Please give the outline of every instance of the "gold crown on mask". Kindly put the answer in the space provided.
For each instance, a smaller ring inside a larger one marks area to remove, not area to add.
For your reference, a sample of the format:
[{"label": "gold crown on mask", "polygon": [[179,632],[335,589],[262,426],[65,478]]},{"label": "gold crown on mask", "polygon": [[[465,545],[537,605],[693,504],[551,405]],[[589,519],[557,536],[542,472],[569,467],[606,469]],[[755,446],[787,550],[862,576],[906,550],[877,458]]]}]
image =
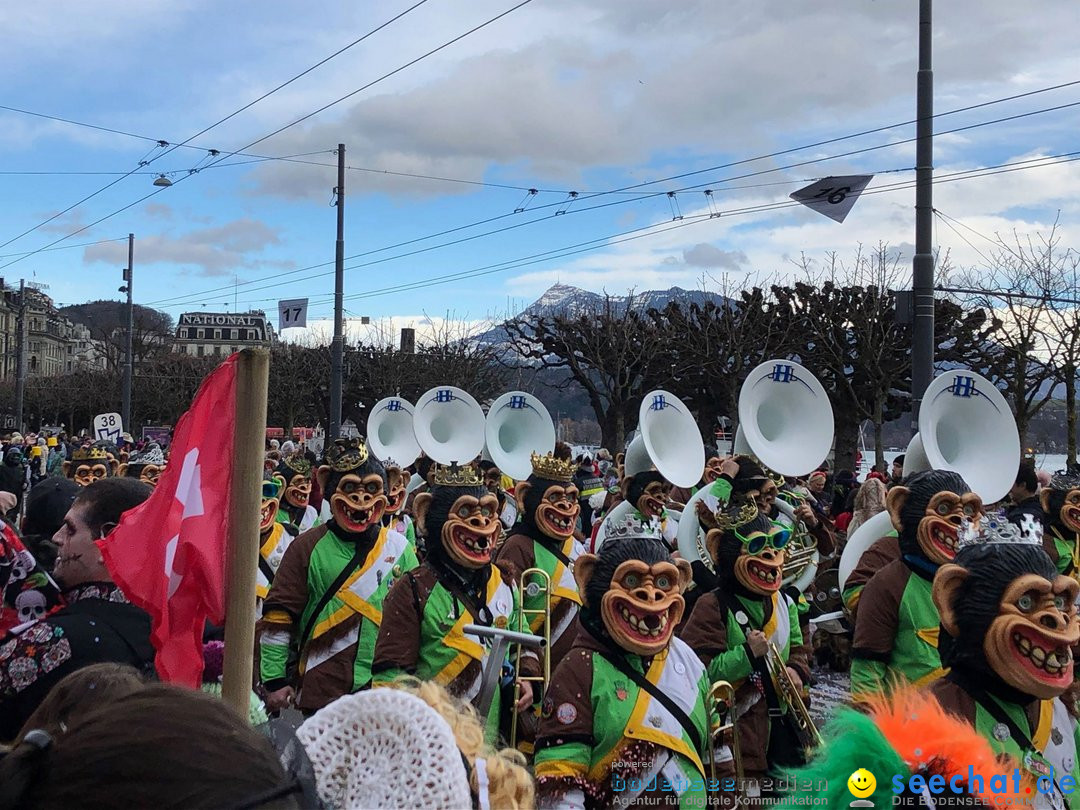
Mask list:
[{"label": "gold crown on mask", "polygon": [[531,464],[533,472],[537,477],[549,480],[559,481],[568,483],[572,481],[575,470],[575,464],[570,460],[556,459],[551,452],[543,455],[531,453]]},{"label": "gold crown on mask", "polygon": [[284,459],[283,463],[287,468],[295,473],[307,477],[310,473],[312,468],[311,464],[301,451],[297,451]]},{"label": "gold crown on mask", "polygon": [[96,445],[90,445],[92,446],[76,448],[72,454],[72,461],[106,461],[109,457],[107,451],[103,447]]},{"label": "gold crown on mask", "polygon": [[369,452],[366,444],[362,438],[339,439],[325,452],[325,462],[333,471],[343,473],[352,471],[363,465],[368,460]]},{"label": "gold crown on mask", "polygon": [[435,464],[434,484],[439,486],[460,487],[483,487],[483,481],[476,469],[471,465],[459,466],[455,464],[449,465]]},{"label": "gold crown on mask", "polygon": [[755,501],[747,498],[740,503],[733,502],[728,504],[728,508],[719,510],[715,513],[714,518],[717,527],[720,531],[725,532],[753,521],[759,515],[759,510]]}]

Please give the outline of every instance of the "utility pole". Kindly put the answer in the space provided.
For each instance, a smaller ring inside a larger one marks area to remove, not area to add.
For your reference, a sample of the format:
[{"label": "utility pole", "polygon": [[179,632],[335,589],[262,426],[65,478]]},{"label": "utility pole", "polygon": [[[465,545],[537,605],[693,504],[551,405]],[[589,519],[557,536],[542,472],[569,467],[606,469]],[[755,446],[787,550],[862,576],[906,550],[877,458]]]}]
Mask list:
[{"label": "utility pole", "polygon": [[917,421],[922,397],[932,378],[934,362],[934,258],[932,250],[933,232],[933,86],[932,53],[932,0],[920,0],[919,19],[919,55],[917,79],[916,170],[916,202],[915,253],[913,259],[912,417],[914,431]]},{"label": "utility pole", "polygon": [[337,149],[338,165],[338,183],[335,189],[337,212],[337,233],[335,263],[334,332],[331,353],[330,405],[328,440],[332,442],[339,437],[342,417],[343,357],[343,288],[345,181],[345,144],[339,144]]},{"label": "utility pole", "polygon": [[25,282],[21,278],[19,292],[19,306],[17,318],[17,346],[16,369],[16,429],[21,432],[23,428],[23,414],[26,372],[26,320],[25,315],[26,309]]},{"label": "utility pole", "polygon": [[129,233],[128,240],[128,263],[123,272],[124,286],[120,287],[120,292],[126,292],[127,298],[127,319],[125,363],[123,373],[122,409],[121,416],[124,430],[128,431],[132,430],[131,421],[131,408],[133,373],[134,360],[133,355],[133,293],[132,289],[133,277],[133,234]]}]

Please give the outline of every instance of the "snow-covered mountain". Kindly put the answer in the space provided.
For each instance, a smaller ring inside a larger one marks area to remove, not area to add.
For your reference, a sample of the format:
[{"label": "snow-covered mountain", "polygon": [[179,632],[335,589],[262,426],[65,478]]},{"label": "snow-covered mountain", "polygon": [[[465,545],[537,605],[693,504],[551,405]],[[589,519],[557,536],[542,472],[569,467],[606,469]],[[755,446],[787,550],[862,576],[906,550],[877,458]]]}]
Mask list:
[{"label": "snow-covered mountain", "polygon": [[[604,305],[605,295],[588,291],[567,284],[557,283],[545,291],[538,299],[523,310],[519,315],[542,316],[566,315],[572,316],[596,311]],[[688,304],[693,303],[704,304],[707,300],[722,305],[726,299],[719,294],[696,290],[688,290],[678,287],[673,287],[667,290],[644,291],[633,295],[633,306],[644,309],[654,308],[661,309],[672,301]],[[507,335],[500,325],[475,338],[480,343],[503,343]],[[612,296],[613,305],[618,309],[626,308],[631,296]]]}]

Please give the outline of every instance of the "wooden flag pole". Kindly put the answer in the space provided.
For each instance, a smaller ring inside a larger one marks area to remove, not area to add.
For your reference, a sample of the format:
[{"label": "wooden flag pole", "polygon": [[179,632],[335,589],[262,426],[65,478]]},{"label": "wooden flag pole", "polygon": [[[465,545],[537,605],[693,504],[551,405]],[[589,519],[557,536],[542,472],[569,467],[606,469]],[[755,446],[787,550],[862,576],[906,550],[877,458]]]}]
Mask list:
[{"label": "wooden flag pole", "polygon": [[269,353],[266,349],[245,349],[240,352],[236,369],[236,394],[226,571],[226,618],[222,697],[246,718],[253,682],[253,665],[256,589],[259,547],[260,484],[263,472],[268,383]]}]

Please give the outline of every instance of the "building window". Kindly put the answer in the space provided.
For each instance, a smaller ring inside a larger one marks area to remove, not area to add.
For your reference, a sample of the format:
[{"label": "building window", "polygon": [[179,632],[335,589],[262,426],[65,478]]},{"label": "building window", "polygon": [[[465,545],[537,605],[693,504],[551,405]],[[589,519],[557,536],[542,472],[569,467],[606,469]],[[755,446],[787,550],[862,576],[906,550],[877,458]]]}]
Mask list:
[{"label": "building window", "polygon": [[219,345],[215,345],[214,348],[214,355],[216,356],[220,356],[222,347]]},{"label": "building window", "polygon": [[204,349],[206,348],[202,345],[197,346],[197,356],[199,357],[203,357],[205,353]]},{"label": "building window", "polygon": [[37,357],[31,357],[29,365],[30,367],[30,371],[33,372],[37,370]]},{"label": "building window", "polygon": [[214,339],[216,340],[220,340],[221,338],[221,329],[215,329],[214,332]]},{"label": "building window", "polygon": [[203,339],[204,337],[204,330],[202,329],[198,329],[197,332],[197,339]]}]

